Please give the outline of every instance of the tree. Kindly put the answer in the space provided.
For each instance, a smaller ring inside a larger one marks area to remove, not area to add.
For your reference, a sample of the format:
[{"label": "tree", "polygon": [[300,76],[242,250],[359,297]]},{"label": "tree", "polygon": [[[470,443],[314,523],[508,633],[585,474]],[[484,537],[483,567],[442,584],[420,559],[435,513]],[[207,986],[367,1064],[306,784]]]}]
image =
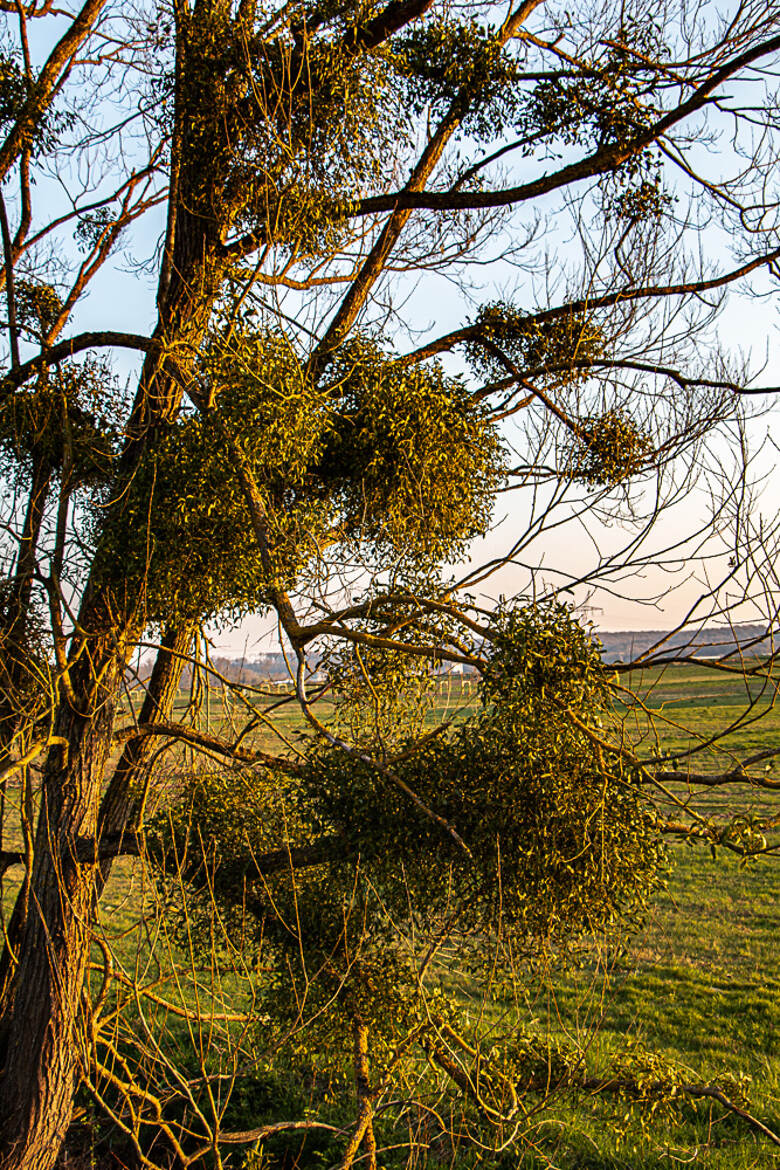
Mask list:
[{"label": "tree", "polygon": [[[742,395],[754,392],[744,370],[712,341],[711,324],[725,288],[775,274],[780,251],[770,187],[778,127],[771,89],[780,41],[775,6],[740,4],[724,15],[694,9],[596,5],[575,15],[530,0],[509,11],[489,4],[457,9],[423,0],[341,5],[204,0],[115,11],[94,0],[70,17],[46,4],[3,3],[10,30],[2,61],[1,212],[8,347],[1,402],[6,494],[2,704],[3,781],[20,785],[22,849],[5,850],[4,867],[23,867],[1,961],[0,1167],[53,1167],[90,1059],[77,1045],[98,902],[115,856],[140,848],[161,754],[177,745],[252,767],[218,782],[195,775],[154,837],[153,856],[229,916],[248,898],[248,867],[279,884],[258,888],[255,921],[268,931],[288,1013],[295,998],[287,914],[310,915],[323,1005],[337,998],[351,1020],[360,1115],[342,1164],[373,1143],[368,1044],[383,1045],[388,1077],[413,1037],[477,1108],[509,1125],[512,1072],[493,1073],[490,1104],[435,1035],[469,1047],[443,1009],[432,1033],[411,1009],[418,973],[386,938],[405,898],[432,953],[444,938],[511,938],[523,954],[640,910],[654,883],[663,829],[756,853],[768,848],[761,826],[662,816],[645,797],[646,786],[697,779],[683,759],[672,774],[611,731],[610,685],[595,647],[558,597],[562,585],[615,585],[633,568],[677,559],[681,542],[652,545],[658,518],[704,477],[715,514],[683,547],[689,557],[734,553],[725,577],[774,617],[771,532],[746,528]],[[273,613],[291,656],[296,701],[313,734],[302,759],[255,744],[256,710],[235,737],[175,716],[175,695],[204,623]],[[623,548],[538,588],[536,601],[488,607],[485,580],[502,565],[530,563],[529,593],[537,575],[531,545],[565,513],[585,527],[619,514],[634,523]],[[78,328],[80,303],[121,243],[156,284],[156,322],[149,334]],[[459,727],[413,726],[432,671],[449,662],[482,673],[482,710]],[[510,489],[530,497],[530,519],[500,558],[459,575],[448,570],[491,525],[497,497]],[[463,324],[418,339],[419,309],[403,309],[411,275],[440,273],[456,282]],[[124,686],[139,646],[157,645],[140,708],[128,725],[116,725]],[[121,386],[106,352],[143,355],[133,391]],[[512,294],[478,296],[480,266],[491,257]],[[574,228],[559,261],[542,253],[557,214]],[[138,223],[166,210],[160,245],[145,249]],[[723,141],[730,177],[716,176],[702,143]],[[721,261],[700,263],[703,231],[724,244]],[[771,655],[747,667],[771,689]],[[318,691],[308,672],[322,658],[331,682]],[[332,688],[341,699],[336,723],[320,711]],[[395,986],[383,1009],[360,998]],[[201,849],[210,824],[223,852]],[[726,618],[735,603],[708,590]],[[751,779],[732,765],[722,782]],[[64,202],[47,193],[59,178]]]}]

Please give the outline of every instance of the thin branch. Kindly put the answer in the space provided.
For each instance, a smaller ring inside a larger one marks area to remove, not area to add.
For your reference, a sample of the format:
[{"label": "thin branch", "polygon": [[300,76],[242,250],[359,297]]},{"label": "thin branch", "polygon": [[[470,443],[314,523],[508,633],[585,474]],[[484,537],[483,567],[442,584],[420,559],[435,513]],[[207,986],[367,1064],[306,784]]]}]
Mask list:
[{"label": "thin branch", "polygon": [[273,1123],[250,1130],[221,1133],[216,1134],[213,1142],[199,1148],[196,1152],[185,1159],[184,1165],[189,1166],[209,1155],[213,1154],[215,1145],[228,1144],[243,1144],[256,1143],[276,1134],[291,1131],[322,1130],[337,1134],[344,1132],[337,1127],[311,1119],[305,1119],[298,1121],[286,1121]]},{"label": "thin branch", "polygon": [[209,733],[203,732],[187,725],[169,721],[155,721],[118,729],[114,736],[114,742],[122,743],[150,736],[172,738],[196,747],[200,747],[212,753],[244,763],[259,764],[293,774],[300,774],[303,770],[301,765],[287,758],[270,754],[257,749],[252,749],[238,746]]},{"label": "thin branch", "polygon": [[107,330],[85,332],[46,347],[35,356],[11,371],[0,380],[0,401],[38,372],[45,366],[74,356],[78,353],[93,348],[118,347],[148,353],[154,350],[163,348],[163,343],[158,339],[135,334]]},{"label": "thin branch", "polygon": [[663,115],[642,133],[638,134],[627,144],[615,144],[599,148],[592,154],[557,171],[527,183],[493,191],[455,192],[440,192],[400,190],[391,194],[369,197],[359,201],[350,210],[350,215],[370,215],[382,212],[419,209],[450,211],[509,206],[536,199],[574,183],[612,172],[645,149],[679,122],[708,104],[714,91],[741,69],[780,49],[780,35],[760,43],[725,64],[694,90],[691,96]]},{"label": "thin branch", "polygon": [[0,188],[0,227],[2,234],[5,273],[6,295],[8,311],[8,327],[12,366],[12,370],[18,369],[20,360],[13,263],[13,253],[5,200]]}]

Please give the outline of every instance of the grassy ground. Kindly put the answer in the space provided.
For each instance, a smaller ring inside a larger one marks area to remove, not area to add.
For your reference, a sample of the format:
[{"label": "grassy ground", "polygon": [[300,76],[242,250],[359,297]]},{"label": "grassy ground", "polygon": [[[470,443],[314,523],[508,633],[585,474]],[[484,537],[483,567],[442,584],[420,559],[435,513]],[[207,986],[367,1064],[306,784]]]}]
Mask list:
[{"label": "grassy ground", "polygon": [[[636,1044],[690,1070],[690,1080],[720,1082],[742,1077],[752,1112],[780,1132],[780,967],[777,960],[780,919],[780,857],[741,866],[739,859],[722,850],[713,858],[706,847],[677,844],[671,848],[668,887],[657,897],[643,932],[631,940],[606,977],[598,975],[593,963],[554,982],[551,996],[558,1013],[557,1034],[574,1031],[597,994],[604,1013],[590,1052],[597,1060]],[[634,1118],[626,1135],[620,1136],[627,1104],[593,1101],[591,1117],[563,1106],[558,1111],[560,1131],[545,1142],[546,1152],[559,1167],[604,1170],[686,1165],[738,1170],[780,1166],[780,1152],[718,1106],[700,1105],[670,1119],[658,1117],[643,1135]],[[701,744],[728,725],[735,728],[725,740],[697,752],[690,765],[698,771],[726,771],[737,760],[780,744],[780,713],[754,682],[749,699],[744,683],[708,670],[676,667],[621,681],[639,690],[652,713],[658,745],[648,719],[638,721],[648,755],[660,748],[671,753]],[[738,808],[748,814],[780,813],[780,793],[722,790],[707,796],[702,806],[714,816]],[[528,1155],[527,1166],[545,1165],[544,1158]],[[774,762],[770,760],[767,775],[775,777]]]},{"label": "grassy ground", "polygon": [[[628,1050],[654,1052],[685,1072],[686,1081],[719,1083],[734,1093],[745,1091],[752,1112],[780,1132],[780,969],[777,962],[780,915],[780,857],[745,866],[723,850],[713,858],[706,846],[672,845],[668,884],[656,899],[645,926],[620,954],[607,958],[589,953],[577,969],[553,975],[528,1009],[562,1042],[589,1037],[589,1063],[603,1067]],[[595,1097],[576,1106],[560,1098],[535,1137],[537,1147],[500,1163],[502,1167],[558,1167],[562,1170],[635,1170],[686,1165],[724,1170],[752,1170],[780,1166],[780,1151],[712,1101],[658,1113],[646,1127],[624,1099]],[[619,680],[641,694],[648,711],[634,720],[633,733],[645,758],[665,753],[685,767],[685,749],[697,748],[690,765],[698,771],[726,771],[739,759],[780,744],[780,716],[757,681],[747,688],[742,680],[703,669],[674,667]],[[137,892],[130,863],[119,868],[103,903],[112,929],[132,920]],[[271,724],[293,745],[302,725],[294,705],[267,699],[269,725],[255,741],[268,749],[281,750]],[[464,715],[475,702],[473,683],[442,685],[430,720]],[[780,813],[780,794],[750,789],[740,793],[739,808],[747,814]],[[735,791],[719,789],[705,796],[704,810],[715,816],[735,807]],[[228,715],[214,699],[211,720],[227,730]],[[707,745],[725,726],[733,729],[726,739]],[[768,777],[776,775],[774,761],[768,761]]]},{"label": "grassy ground", "polygon": [[[594,962],[551,981],[553,1031],[562,1039],[598,1024],[589,1054],[597,1066],[634,1047],[659,1054],[675,1066],[686,1070],[686,1081],[717,1083],[725,1087],[742,1077],[752,1111],[776,1131],[780,1129],[780,981],[776,958],[780,873],[772,862],[742,869],[733,857],[721,856],[713,860],[703,848],[677,848],[667,890],[658,897],[645,928],[611,964],[608,976],[598,972]],[[598,1168],[691,1165],[742,1170],[780,1165],[779,1151],[715,1105],[701,1104],[667,1120],[660,1115],[643,1134],[636,1115],[630,1119],[627,1135],[620,1134],[627,1103],[592,1101],[592,1114],[562,1105],[554,1110],[562,1128],[556,1142],[544,1145],[557,1166]],[[546,1164],[529,1158],[528,1166]]]}]

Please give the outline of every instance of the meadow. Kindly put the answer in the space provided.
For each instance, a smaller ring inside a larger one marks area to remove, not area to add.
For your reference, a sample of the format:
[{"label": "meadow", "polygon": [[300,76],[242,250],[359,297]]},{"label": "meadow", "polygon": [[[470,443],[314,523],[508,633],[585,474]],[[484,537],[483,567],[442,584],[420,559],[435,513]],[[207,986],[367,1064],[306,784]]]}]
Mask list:
[{"label": "meadow", "polygon": [[[648,1080],[665,1077],[669,1068],[688,1082],[717,1084],[775,1131],[780,1133],[780,975],[776,958],[780,900],[780,858],[766,857],[746,864],[726,850],[674,840],[669,845],[667,879],[650,908],[644,926],[620,948],[592,944],[564,969],[551,968],[528,989],[521,1011],[523,1026],[548,1037],[551,1046],[585,1045],[589,1067],[598,1069],[628,1061],[647,1070]],[[725,1170],[755,1170],[778,1166],[780,1151],[714,1101],[672,1102],[652,1112],[619,1094],[579,1096],[576,1104],[563,1093],[554,1097],[526,1148],[491,1164],[527,1170],[641,1170],[685,1165]],[[644,756],[667,755],[671,761],[730,727],[734,730],[694,756],[696,771],[724,772],[749,755],[780,746],[780,713],[758,683],[703,668],[674,666],[619,680],[639,693],[647,709],[632,730]],[[695,794],[698,809],[715,820],[733,812],[764,816],[780,813],[780,791],[725,788]],[[120,864],[103,901],[103,913],[115,940],[136,917],[138,895],[131,861]],[[263,701],[268,720],[254,742],[279,751],[278,731],[291,749],[302,730],[300,716],[282,692]],[[465,717],[476,701],[475,683],[455,679],[438,684],[430,720]],[[480,1009],[499,1031],[518,1004],[498,997]],[[214,693],[209,700],[208,719],[226,732],[231,716]],[[674,790],[683,803],[690,794],[679,784]],[[760,767],[775,776],[772,759]]]},{"label": "meadow", "polygon": [[[723,848],[712,854],[706,844],[671,843],[667,885],[655,898],[644,928],[609,962],[607,973],[595,959],[559,978],[551,975],[548,993],[554,1032],[563,1038],[598,1016],[591,1052],[596,1061],[628,1050],[659,1054],[698,1083],[741,1084],[753,1112],[777,1132],[780,1128],[780,972],[777,959],[780,918],[780,856],[745,863]],[[645,1128],[638,1124],[639,1108],[626,1120],[627,1102],[593,1099],[591,1120],[562,1103],[556,1114],[560,1132],[547,1140],[543,1154],[529,1154],[523,1165],[536,1168],[546,1165],[593,1170],[635,1170],[685,1165],[738,1170],[779,1165],[780,1150],[753,1134],[717,1104],[688,1105],[666,1117],[659,1111]],[[737,761],[780,744],[780,713],[757,682],[748,689],[743,680],[702,667],[671,667],[620,680],[640,693],[654,719],[638,727],[649,755],[659,747],[670,755],[705,742],[733,725],[734,731],[694,757],[691,768],[703,772],[725,772]],[[698,809],[717,820],[728,812],[762,817],[780,813],[780,791],[725,788],[695,794]],[[777,772],[771,761],[761,766],[771,778]],[[684,801],[690,794],[679,784],[675,794]]]}]

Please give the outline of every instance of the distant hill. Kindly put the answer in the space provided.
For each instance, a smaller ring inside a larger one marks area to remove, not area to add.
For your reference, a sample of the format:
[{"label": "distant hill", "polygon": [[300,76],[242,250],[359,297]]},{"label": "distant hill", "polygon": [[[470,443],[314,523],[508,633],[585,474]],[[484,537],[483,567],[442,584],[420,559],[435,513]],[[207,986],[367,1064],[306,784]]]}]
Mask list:
[{"label": "distant hill", "polygon": [[[672,633],[660,630],[592,631],[602,644],[602,658],[607,663],[630,662],[653,650],[653,657],[680,657],[694,655],[698,657],[719,657],[740,650],[749,655],[770,653],[772,648],[764,626],[754,623],[743,623],[729,627],[708,626],[695,631],[689,629]],[[283,654],[277,652],[261,654],[250,660],[220,656],[212,659],[211,664],[217,673],[230,682],[258,686],[266,682],[278,683],[291,680],[288,665]],[[186,689],[192,680],[189,666],[185,669],[181,686]],[[471,675],[473,671],[458,667],[445,672]],[[139,672],[142,679],[148,676],[149,664]]]},{"label": "distant hill", "polygon": [[740,650],[750,655],[770,653],[770,641],[766,636],[766,627],[755,623],[744,623],[731,626],[712,626],[695,630],[687,629],[671,633],[659,630],[643,630],[612,632],[606,631],[594,631],[603,645],[603,658],[605,662],[630,662],[658,645],[653,656],[672,657],[694,655],[701,657],[718,657]]},{"label": "distant hill", "polygon": [[[211,666],[218,674],[232,683],[242,683],[248,685],[258,685],[270,681],[277,682],[291,679],[283,653],[267,653],[259,655],[251,660],[220,656],[211,659]],[[191,680],[191,668],[187,666],[183,674],[181,686],[185,688],[189,687]],[[216,678],[213,683],[219,683]]]}]

